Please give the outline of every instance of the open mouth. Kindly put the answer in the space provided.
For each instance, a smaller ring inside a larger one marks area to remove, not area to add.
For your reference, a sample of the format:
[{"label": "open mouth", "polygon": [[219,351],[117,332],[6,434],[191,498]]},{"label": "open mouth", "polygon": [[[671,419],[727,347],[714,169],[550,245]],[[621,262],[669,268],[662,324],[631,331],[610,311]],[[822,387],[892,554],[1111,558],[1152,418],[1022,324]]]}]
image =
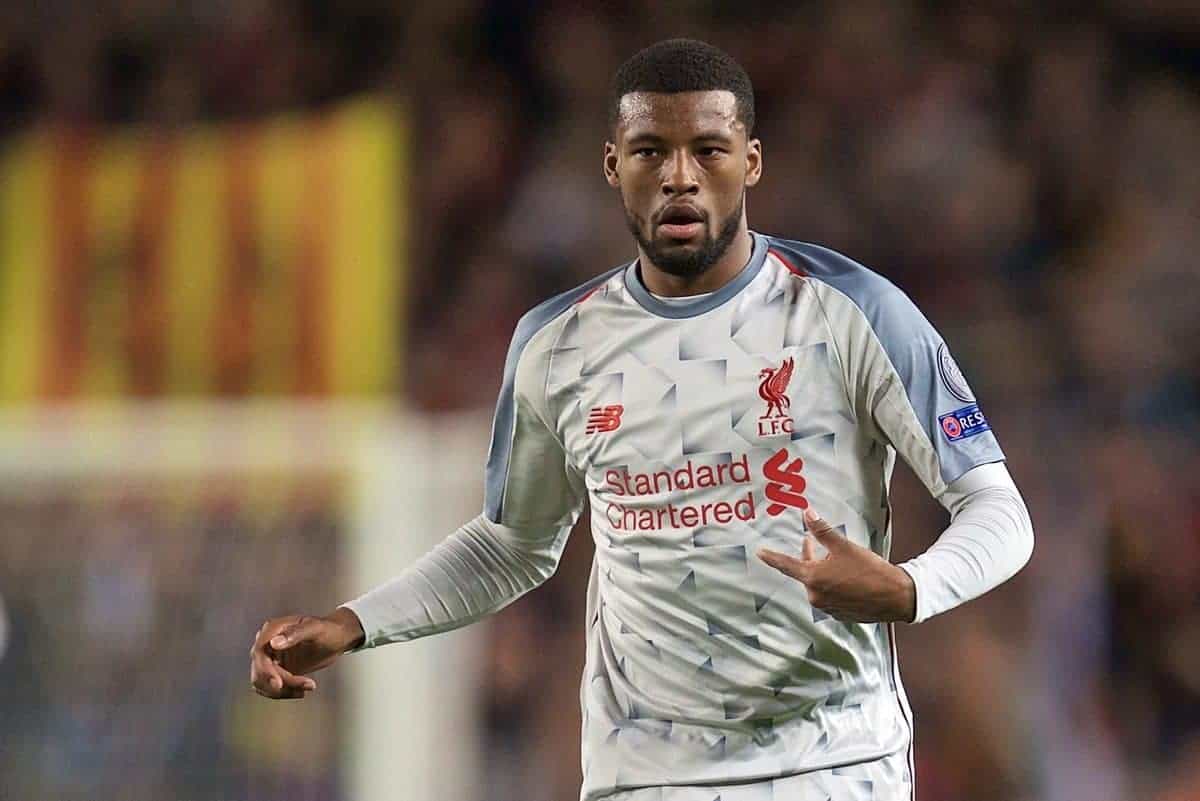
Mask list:
[{"label": "open mouth", "polygon": [[699,234],[703,229],[704,217],[700,210],[688,205],[677,205],[666,207],[659,217],[658,231],[671,239],[689,239]]}]

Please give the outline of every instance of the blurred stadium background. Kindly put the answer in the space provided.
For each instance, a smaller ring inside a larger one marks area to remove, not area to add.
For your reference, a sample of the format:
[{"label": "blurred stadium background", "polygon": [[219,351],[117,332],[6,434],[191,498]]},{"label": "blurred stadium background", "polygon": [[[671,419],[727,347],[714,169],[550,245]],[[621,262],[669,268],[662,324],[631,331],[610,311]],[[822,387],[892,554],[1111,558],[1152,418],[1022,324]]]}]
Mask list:
[{"label": "blurred stadium background", "polygon": [[[16,1],[0,7],[0,800],[560,801],[576,797],[584,587],[591,545],[578,531],[556,578],[488,623],[450,636],[353,657],[320,679],[321,691],[301,704],[272,704],[250,693],[245,653],[263,617],[297,611],[322,613],[397,569],[479,509],[485,439],[509,334],[521,311],[632,255],[617,201],[599,175],[608,79],[621,59],[660,37],[697,35],[732,51],[754,78],[767,175],[749,201],[754,229],[828,244],[882,271],[910,293],[948,338],[990,413],[1040,535],[1032,565],[996,594],[901,634],[900,657],[916,714],[920,801],[1195,801],[1200,798],[1200,17],[1194,0],[728,3],[442,1],[438,3],[108,0],[81,3]],[[941,510],[906,472],[897,478],[897,559],[924,549],[944,524]]]}]

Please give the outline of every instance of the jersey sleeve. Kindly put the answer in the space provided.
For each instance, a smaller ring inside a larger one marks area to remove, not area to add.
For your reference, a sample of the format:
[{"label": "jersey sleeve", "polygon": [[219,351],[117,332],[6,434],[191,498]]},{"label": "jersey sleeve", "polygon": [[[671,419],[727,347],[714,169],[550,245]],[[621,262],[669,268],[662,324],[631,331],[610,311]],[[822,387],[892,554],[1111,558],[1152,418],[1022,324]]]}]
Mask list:
[{"label": "jersey sleeve", "polygon": [[358,617],[365,633],[362,649],[409,640],[465,626],[506,606],[547,579],[556,569],[570,531],[581,510],[585,493],[585,483],[569,466],[545,398],[546,375],[551,351],[548,344],[553,335],[549,320],[534,310],[519,323],[507,358],[503,384],[493,426],[491,451],[486,467],[485,513],[462,527],[395,578],[343,605]]},{"label": "jersey sleeve", "polygon": [[899,565],[912,578],[916,592],[915,623],[922,622],[981,595],[1011,578],[1028,562],[1034,548],[1034,533],[1028,510],[1005,465],[995,462],[974,468],[952,483],[940,499],[951,515],[951,523],[927,551]]},{"label": "jersey sleeve", "polygon": [[480,516],[462,526],[397,577],[342,605],[358,617],[365,636],[360,650],[418,638],[460,628],[501,609],[544,582],[555,572],[571,527],[545,530],[509,529]]},{"label": "jersey sleeve", "polygon": [[556,429],[555,416],[546,397],[547,378],[556,328],[539,308],[524,317],[517,327],[507,356],[503,383],[494,418],[491,445],[486,468],[485,504],[484,515],[491,522],[514,529],[546,529],[574,525],[587,495],[583,477],[572,467]]},{"label": "jersey sleeve", "polygon": [[976,466],[1004,460],[1004,455],[970,386],[956,364],[945,341],[928,320],[902,291],[881,277],[865,270],[856,298],[841,297],[847,319],[845,330],[847,384],[859,421],[871,427],[877,439],[894,447],[935,498],[940,498],[950,484]]},{"label": "jersey sleeve", "polygon": [[882,434],[917,472],[937,498],[949,485],[976,466],[1004,460],[1004,455],[980,406],[944,340],[910,300],[895,289],[874,329],[879,346],[862,390],[871,407],[872,418]]}]

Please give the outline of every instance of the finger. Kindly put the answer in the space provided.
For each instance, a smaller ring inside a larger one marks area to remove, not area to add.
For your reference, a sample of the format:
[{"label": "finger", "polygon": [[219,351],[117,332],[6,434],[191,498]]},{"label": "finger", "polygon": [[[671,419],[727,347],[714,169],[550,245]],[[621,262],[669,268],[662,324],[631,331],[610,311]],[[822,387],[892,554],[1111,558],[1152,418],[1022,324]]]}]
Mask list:
[{"label": "finger", "polygon": [[808,561],[815,561],[816,559],[813,543],[813,538],[805,535],[803,538],[801,550],[801,558]]},{"label": "finger", "polygon": [[803,518],[806,525],[806,530],[815,537],[824,546],[830,551],[846,542],[839,532],[817,514],[814,509],[810,508],[805,510]]},{"label": "finger", "polygon": [[269,643],[271,639],[300,620],[300,616],[288,616],[290,617],[275,618],[266,620],[256,634],[252,650],[257,649],[268,653],[272,650]]},{"label": "finger", "polygon": [[278,671],[282,669],[267,655],[262,647],[256,645],[251,652],[251,682],[255,687],[270,688],[276,690],[281,689],[284,683],[282,677]]},{"label": "finger", "polygon": [[269,643],[272,649],[279,651],[284,650],[315,636],[319,629],[320,623],[318,619],[310,617],[300,617],[293,623],[286,626],[271,637]]},{"label": "finger", "polygon": [[257,675],[252,678],[253,685],[278,697],[283,694],[295,691],[312,691],[316,689],[316,681],[306,676],[293,674],[276,663],[272,662],[269,670],[259,669]]},{"label": "finger", "polygon": [[255,685],[253,688],[254,692],[263,697],[272,700],[298,700],[306,697],[306,691],[301,689],[291,688],[286,688],[282,690],[268,692],[264,691]]},{"label": "finger", "polygon": [[256,648],[252,658],[251,681],[255,686],[278,693],[287,688],[297,688],[311,691],[316,689],[316,681],[306,676],[299,676],[292,673],[267,655],[264,649]]},{"label": "finger", "polygon": [[812,563],[769,549],[761,549],[756,553],[762,561],[771,567],[799,581],[804,582],[810,580]]},{"label": "finger", "polygon": [[316,689],[316,684],[315,680],[307,676],[294,674],[281,666],[275,662],[277,672],[282,680],[284,688],[288,688],[306,691],[311,691]]}]

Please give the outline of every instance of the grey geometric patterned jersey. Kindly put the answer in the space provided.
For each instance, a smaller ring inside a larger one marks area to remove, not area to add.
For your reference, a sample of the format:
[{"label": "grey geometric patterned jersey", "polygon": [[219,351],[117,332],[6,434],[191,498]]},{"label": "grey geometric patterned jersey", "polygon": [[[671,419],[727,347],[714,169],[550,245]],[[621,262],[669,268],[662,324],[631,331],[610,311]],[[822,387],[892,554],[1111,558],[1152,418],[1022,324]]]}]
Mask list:
[{"label": "grey geometric patterned jersey", "polygon": [[[761,547],[798,553],[803,535],[802,510],[811,506],[851,540],[887,558],[891,544],[888,486],[898,452],[936,498],[971,467],[1004,459],[995,438],[939,334],[899,289],[867,268],[825,248],[755,234],[753,259],[731,284],[692,303],[664,303],[647,292],[633,263],[537,307],[522,320],[510,349],[488,463],[486,517],[513,530],[552,530],[571,525],[588,499],[596,551],[588,593],[587,661],[581,688],[585,800],[658,798],[625,790],[763,782],[807,774],[809,789],[894,755],[905,767],[889,789],[831,793],[834,798],[890,799],[911,780],[912,717],[901,685],[890,626],[841,622],[810,606],[803,586],[763,564],[754,554]],[[714,797],[677,788],[662,791],[662,801]],[[746,788],[721,799],[776,798]]]},{"label": "grey geometric patterned jersey", "polygon": [[871,761],[839,768],[820,770],[749,784],[709,786],[672,786],[620,791],[605,797],[605,801],[912,801],[913,786],[909,777],[909,765],[903,751]]}]

